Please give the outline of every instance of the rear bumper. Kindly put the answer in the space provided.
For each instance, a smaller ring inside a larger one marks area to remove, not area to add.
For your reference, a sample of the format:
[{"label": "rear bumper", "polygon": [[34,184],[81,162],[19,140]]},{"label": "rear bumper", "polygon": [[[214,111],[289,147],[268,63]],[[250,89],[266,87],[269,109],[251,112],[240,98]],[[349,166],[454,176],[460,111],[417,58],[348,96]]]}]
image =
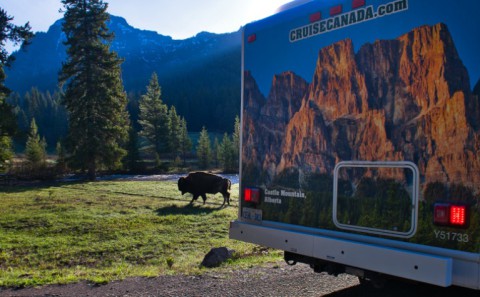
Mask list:
[{"label": "rear bumper", "polygon": [[393,276],[445,287],[452,285],[457,285],[475,289],[479,289],[479,266],[478,259],[457,259],[450,255],[415,250],[413,243],[411,249],[400,248],[332,236],[320,235],[252,224],[239,221],[233,221],[230,226],[230,238],[274,248],[347,266],[368,270]]}]

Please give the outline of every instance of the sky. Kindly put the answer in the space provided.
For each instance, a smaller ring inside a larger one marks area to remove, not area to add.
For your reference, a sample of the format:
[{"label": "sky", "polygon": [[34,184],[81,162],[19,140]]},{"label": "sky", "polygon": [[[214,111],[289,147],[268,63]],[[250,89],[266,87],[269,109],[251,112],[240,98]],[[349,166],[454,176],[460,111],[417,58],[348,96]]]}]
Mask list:
[{"label": "sky", "polygon": [[[108,12],[113,15],[124,17],[131,26],[141,29],[156,31],[160,34],[170,36],[176,39],[184,39],[195,35],[200,32],[205,31],[216,33],[224,33],[236,31],[242,26],[252,21],[261,19],[274,13],[278,7],[293,0],[161,0],[103,0],[109,4]],[[29,21],[33,32],[46,31],[57,20],[63,17],[63,13],[58,12],[63,7],[60,0],[0,0],[0,7],[7,11],[8,15],[14,17],[13,24],[22,25]]]}]

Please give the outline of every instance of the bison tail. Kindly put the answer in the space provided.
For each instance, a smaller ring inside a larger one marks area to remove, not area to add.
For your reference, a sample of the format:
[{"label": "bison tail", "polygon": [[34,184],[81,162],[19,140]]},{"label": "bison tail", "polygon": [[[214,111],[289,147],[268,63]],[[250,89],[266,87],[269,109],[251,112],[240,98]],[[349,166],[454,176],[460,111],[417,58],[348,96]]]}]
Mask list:
[{"label": "bison tail", "polygon": [[227,178],[228,184],[228,190],[232,189],[231,188],[231,181],[228,179]]}]

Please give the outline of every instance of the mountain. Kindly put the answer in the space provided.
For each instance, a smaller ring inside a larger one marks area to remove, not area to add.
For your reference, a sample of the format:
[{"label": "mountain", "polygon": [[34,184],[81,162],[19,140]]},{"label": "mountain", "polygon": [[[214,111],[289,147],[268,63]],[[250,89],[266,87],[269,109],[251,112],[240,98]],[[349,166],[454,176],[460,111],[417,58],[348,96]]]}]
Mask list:
[{"label": "mountain", "polygon": [[[162,96],[165,103],[175,105],[179,114],[185,116],[191,130],[200,130],[203,125],[212,130],[225,131],[226,127],[233,129],[234,117],[239,114],[240,104],[241,32],[218,34],[203,32],[184,40],[175,40],[168,36],[164,36],[152,31],[141,30],[132,27],[121,17],[111,16],[108,26],[115,36],[110,48],[125,60],[122,65],[122,76],[126,91],[131,94],[144,94],[153,71],[157,73],[162,90]],[[62,20],[58,20],[45,32],[38,32],[32,42],[25,51],[18,51],[14,53],[16,59],[11,69],[7,69],[6,85],[14,91],[22,94],[34,87],[40,90],[53,92],[57,87],[57,77],[62,63],[66,58],[66,50],[63,44],[65,37],[61,29]]]},{"label": "mountain", "polygon": [[[352,41],[348,39],[337,42],[320,50],[313,78],[308,86],[297,76],[285,89],[283,80],[274,79],[272,90],[282,90],[282,95],[275,91],[276,95],[285,98],[283,106],[297,106],[293,101],[302,103],[294,114],[280,120],[278,125],[285,125],[285,130],[267,128],[268,115],[278,111],[278,101],[271,98],[266,99],[253,114],[258,118],[249,125],[249,134],[254,134],[257,139],[269,139],[257,147],[255,159],[247,160],[243,166],[249,170],[267,172],[265,182],[271,182],[285,174],[296,174],[300,183],[310,174],[332,174],[335,164],[342,160],[389,161],[409,160],[418,165],[422,178],[429,182],[442,182],[460,184],[477,188],[480,183],[480,160],[479,101],[480,81],[472,91],[468,73],[457,52],[452,38],[445,24],[417,28],[393,40],[379,40],[372,44],[365,44],[355,53]],[[403,170],[391,170],[384,173],[386,178],[402,178]],[[250,135],[243,150],[244,155],[254,145]],[[250,90],[246,90],[246,94],[256,94],[256,84],[249,82]],[[255,81],[247,72],[248,81]],[[282,75],[296,76],[289,72]],[[252,102],[263,100],[250,98]]]}]

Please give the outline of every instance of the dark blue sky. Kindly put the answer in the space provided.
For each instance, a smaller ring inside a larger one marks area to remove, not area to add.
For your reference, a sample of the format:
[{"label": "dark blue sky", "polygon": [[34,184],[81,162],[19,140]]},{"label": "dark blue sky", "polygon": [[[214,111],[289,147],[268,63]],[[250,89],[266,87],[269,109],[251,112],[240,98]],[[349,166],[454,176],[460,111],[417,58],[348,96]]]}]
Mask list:
[{"label": "dark blue sky", "polygon": [[[268,95],[273,76],[282,72],[291,70],[310,82],[314,71],[319,50],[323,47],[346,38],[352,39],[356,51],[366,43],[371,43],[378,39],[385,40],[394,39],[422,25],[433,25],[441,22],[446,24],[453,38],[460,57],[468,70],[472,89],[480,78],[480,1],[474,0],[408,0],[408,10],[364,22],[292,43],[288,40],[290,30],[309,24],[309,18],[312,12],[320,11],[324,19],[328,18],[330,7],[342,4],[344,12],[350,11],[352,1],[317,0],[306,5],[274,16],[269,19],[250,24],[245,27],[245,40],[252,34],[256,34],[256,40],[252,43],[245,42],[245,70],[250,70],[264,95]],[[373,5],[375,12],[381,3],[395,2],[393,0],[366,0],[366,6]]]}]

